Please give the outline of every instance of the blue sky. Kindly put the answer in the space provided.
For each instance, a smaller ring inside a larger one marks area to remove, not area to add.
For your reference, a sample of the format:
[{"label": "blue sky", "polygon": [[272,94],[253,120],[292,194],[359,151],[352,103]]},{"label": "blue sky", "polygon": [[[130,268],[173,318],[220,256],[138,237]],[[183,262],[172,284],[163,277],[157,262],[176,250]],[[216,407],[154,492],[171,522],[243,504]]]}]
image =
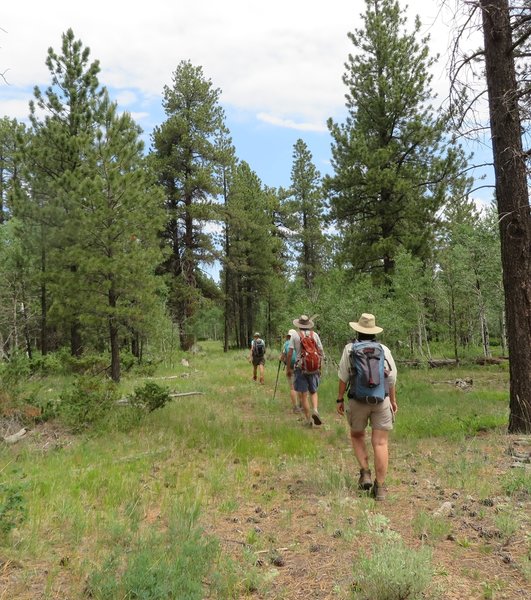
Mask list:
[{"label": "blue sky", "polygon": [[[82,3],[71,0],[20,0],[3,4],[0,20],[0,68],[10,85],[0,86],[0,115],[25,120],[34,85],[44,88],[50,81],[45,62],[48,46],[60,51],[62,33],[71,27],[78,38],[91,49],[91,57],[101,62],[100,82],[107,87],[121,108],[130,112],[145,132],[144,137],[149,146],[150,132],[165,119],[161,104],[163,86],[171,84],[171,75],[182,59],[201,66],[205,75],[222,92],[221,99],[238,158],[247,161],[266,186],[289,186],[294,142],[301,137],[312,152],[314,163],[322,174],[330,172],[330,138],[326,126],[328,117],[342,120],[345,89],[341,79],[347,54],[353,48],[346,35],[361,25],[359,15],[366,9],[363,0],[328,0],[325,4],[306,0],[273,0],[259,2],[252,0],[152,0],[148,3],[137,0],[94,0]],[[450,7],[442,8],[440,0],[409,0],[408,16],[419,15],[423,24],[422,35],[430,34],[432,53],[441,55],[431,84],[441,100],[448,94],[448,53],[456,22]],[[478,163],[490,160],[489,148],[470,147],[479,152]],[[492,196],[491,189],[477,192],[478,201],[488,202]],[[468,41],[471,47],[482,42],[471,29]]]}]

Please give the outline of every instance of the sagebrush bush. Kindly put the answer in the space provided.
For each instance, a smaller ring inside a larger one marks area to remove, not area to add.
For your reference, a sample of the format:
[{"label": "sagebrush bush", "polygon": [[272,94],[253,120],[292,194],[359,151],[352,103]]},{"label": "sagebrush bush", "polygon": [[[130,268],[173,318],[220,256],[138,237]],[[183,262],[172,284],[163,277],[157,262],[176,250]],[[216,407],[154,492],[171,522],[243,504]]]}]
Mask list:
[{"label": "sagebrush bush", "polygon": [[431,580],[433,573],[430,550],[426,547],[416,550],[408,548],[402,540],[386,539],[373,547],[371,554],[358,557],[354,564],[354,588],[353,597],[359,600],[413,600],[425,598],[424,594]]},{"label": "sagebrush bush", "polygon": [[129,598],[156,600],[200,600],[205,597],[204,581],[215,569],[219,553],[219,545],[215,539],[205,535],[197,525],[198,507],[194,505],[174,510],[169,519],[168,527],[162,531],[151,530],[137,536],[129,549],[117,548],[101,567],[89,575],[86,591],[90,597],[99,600],[115,600]]}]

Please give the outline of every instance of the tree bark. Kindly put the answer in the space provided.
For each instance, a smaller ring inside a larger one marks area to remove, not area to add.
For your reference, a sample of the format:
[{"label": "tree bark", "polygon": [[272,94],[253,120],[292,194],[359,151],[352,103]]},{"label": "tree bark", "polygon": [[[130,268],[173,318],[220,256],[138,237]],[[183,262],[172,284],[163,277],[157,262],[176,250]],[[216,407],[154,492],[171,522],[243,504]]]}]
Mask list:
[{"label": "tree bark", "polygon": [[487,80],[497,201],[499,220],[510,368],[510,407],[509,432],[531,433],[531,228],[529,200],[522,140],[522,134],[517,95],[518,88],[516,80],[508,0],[479,0],[482,12],[485,53],[486,76]]},{"label": "tree bark", "polygon": [[120,364],[119,341],[119,333],[114,312],[116,308],[116,294],[114,284],[114,282],[111,282],[111,286],[108,293],[108,303],[111,310],[111,314],[108,319],[109,331],[109,339],[111,351],[111,379],[116,382],[120,382]]}]

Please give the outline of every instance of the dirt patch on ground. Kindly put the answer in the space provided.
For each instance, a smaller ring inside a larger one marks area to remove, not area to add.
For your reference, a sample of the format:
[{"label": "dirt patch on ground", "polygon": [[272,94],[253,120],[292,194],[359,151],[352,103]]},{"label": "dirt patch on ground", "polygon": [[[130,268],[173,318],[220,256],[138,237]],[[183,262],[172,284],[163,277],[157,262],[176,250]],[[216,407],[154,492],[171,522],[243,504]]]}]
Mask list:
[{"label": "dirt patch on ground", "polygon": [[[357,557],[371,552],[371,546],[384,531],[398,535],[412,550],[427,545],[431,550],[435,574],[429,597],[453,600],[478,600],[491,598],[513,600],[531,598],[530,564],[531,499],[526,492],[511,497],[468,493],[460,478],[466,471],[466,461],[484,462],[485,477],[490,481],[501,477],[511,469],[514,462],[507,450],[514,441],[508,436],[486,434],[471,441],[468,457],[466,448],[455,449],[450,443],[437,440],[423,442],[418,449],[419,459],[393,442],[391,446],[390,490],[387,501],[377,503],[364,492],[360,492],[353,486],[336,488],[323,482],[327,476],[299,467],[286,468],[275,472],[259,465],[249,469],[249,481],[235,501],[238,506],[225,515],[215,503],[206,509],[203,520],[206,531],[219,539],[225,552],[238,561],[253,560],[262,577],[260,587],[249,583],[248,597],[275,599],[348,599],[356,584],[352,567]],[[341,462],[350,466],[353,481],[358,477],[351,450],[344,447],[336,469],[342,470]],[[461,474],[454,472],[448,453],[464,466]],[[331,434],[324,429],[311,432],[324,438]],[[435,521],[443,531],[431,531],[429,525]],[[428,526],[423,528],[420,515],[424,516]]]}]

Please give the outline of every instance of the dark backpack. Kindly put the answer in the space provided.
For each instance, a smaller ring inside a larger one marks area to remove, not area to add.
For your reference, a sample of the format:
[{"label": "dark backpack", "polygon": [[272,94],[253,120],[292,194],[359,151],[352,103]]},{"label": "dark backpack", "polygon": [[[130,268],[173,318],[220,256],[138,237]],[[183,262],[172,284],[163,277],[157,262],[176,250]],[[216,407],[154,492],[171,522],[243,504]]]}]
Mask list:
[{"label": "dark backpack", "polygon": [[349,355],[350,361],[350,388],[348,394],[349,398],[366,400],[368,398],[374,398],[376,403],[382,402],[388,393],[385,369],[385,355],[382,345],[374,341],[353,342]]},{"label": "dark backpack", "polygon": [[265,343],[262,339],[258,338],[258,339],[254,340],[253,347],[253,355],[257,358],[262,358],[265,354]]},{"label": "dark backpack", "polygon": [[306,374],[315,374],[319,372],[321,367],[321,355],[314,335],[312,331],[309,331],[307,336],[303,331],[299,334],[300,339],[301,349],[300,363],[302,372]]}]

